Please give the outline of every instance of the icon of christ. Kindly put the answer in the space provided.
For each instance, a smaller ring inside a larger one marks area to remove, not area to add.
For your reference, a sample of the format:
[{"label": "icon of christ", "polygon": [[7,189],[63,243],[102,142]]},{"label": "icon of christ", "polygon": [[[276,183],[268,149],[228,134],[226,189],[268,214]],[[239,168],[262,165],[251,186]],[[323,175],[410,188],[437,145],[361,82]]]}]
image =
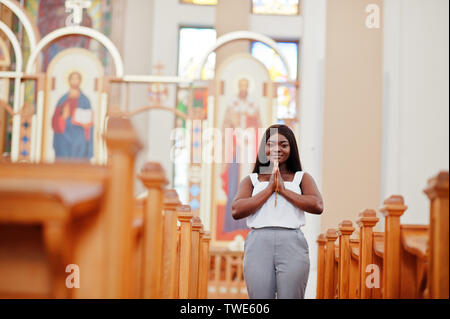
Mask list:
[{"label": "icon of christ", "polygon": [[55,109],[52,120],[52,127],[54,132],[53,145],[55,153],[55,157],[61,159],[84,159],[88,160],[93,157],[93,114],[90,101],[86,95],[84,95],[80,88],[82,81],[82,75],[76,71],[69,74],[69,92],[60,98]]}]

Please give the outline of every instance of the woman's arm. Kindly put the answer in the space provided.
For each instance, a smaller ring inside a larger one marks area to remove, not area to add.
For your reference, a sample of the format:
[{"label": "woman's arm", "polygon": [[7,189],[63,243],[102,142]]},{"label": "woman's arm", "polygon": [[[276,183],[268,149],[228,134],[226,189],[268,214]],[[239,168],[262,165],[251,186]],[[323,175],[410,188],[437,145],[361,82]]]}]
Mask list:
[{"label": "woman's arm", "polygon": [[294,192],[285,188],[280,190],[280,194],[286,198],[290,203],[304,211],[308,212],[308,213],[320,215],[323,211],[323,202],[322,197],[312,177],[308,173],[304,173],[302,180],[301,185],[302,194],[301,195]]},{"label": "woman's arm", "polygon": [[252,197],[252,193],[253,189],[251,179],[248,175],[240,184],[236,195],[232,203],[232,215],[235,220],[244,218],[249,216],[256,212],[267,200],[270,197],[274,190],[273,181],[264,189],[256,195]]}]

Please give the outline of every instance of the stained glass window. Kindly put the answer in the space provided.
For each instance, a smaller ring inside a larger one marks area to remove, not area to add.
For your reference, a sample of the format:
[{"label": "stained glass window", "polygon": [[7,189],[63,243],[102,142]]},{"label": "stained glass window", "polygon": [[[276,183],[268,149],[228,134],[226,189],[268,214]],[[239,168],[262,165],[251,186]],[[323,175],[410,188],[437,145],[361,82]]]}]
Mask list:
[{"label": "stained glass window", "polygon": [[[261,42],[253,42],[251,49],[251,54],[260,61],[268,68],[272,81],[288,81],[287,70],[280,57],[272,48],[265,44]],[[290,69],[291,77],[296,80],[297,76],[298,56],[298,42],[285,42],[281,41],[276,43],[278,48],[286,59]]]},{"label": "stained glass window", "polygon": [[[204,53],[216,42],[216,30],[211,28],[182,27],[179,31],[178,76],[192,80],[195,78]],[[186,133],[189,128],[183,118],[176,116],[175,125],[178,129],[178,135],[174,146],[177,150],[177,154],[174,164],[174,188],[180,196],[183,202],[187,202],[188,198],[189,178],[188,180],[189,160],[189,146],[180,142],[183,138],[187,138]],[[207,90],[194,88],[192,94],[193,112],[197,114],[201,113],[202,117],[206,116],[207,98]],[[188,105],[191,93],[188,88],[183,88],[179,87],[177,98],[177,109],[187,115],[188,109]],[[215,59],[215,52],[209,55],[201,76],[204,79],[210,79],[214,77]]]},{"label": "stained glass window", "polygon": [[283,15],[298,15],[299,11],[299,0],[252,0],[252,13],[254,14]]},{"label": "stained glass window", "polygon": [[278,119],[291,119],[296,117],[297,107],[297,89],[295,84],[282,84],[277,87],[277,95],[276,99],[277,111],[277,115]]},{"label": "stained glass window", "polygon": [[251,52],[253,56],[261,61],[268,69],[272,81],[277,82],[276,97],[277,116],[278,120],[283,122],[283,123],[289,119],[295,119],[297,115],[297,86],[291,81],[295,81],[297,77],[298,55],[298,42],[283,42],[277,42],[277,46],[286,59],[290,69],[292,79],[288,79],[287,70],[279,55],[269,46],[260,42],[253,42]]},{"label": "stained glass window", "polygon": [[[216,31],[212,28],[204,28],[182,27],[179,32],[179,45],[178,68],[178,75],[188,79],[193,79],[201,61],[200,60],[205,52],[216,42]],[[215,57],[215,53],[209,54],[209,56],[202,73],[202,78],[209,79],[214,77]]]},{"label": "stained glass window", "polygon": [[217,0],[180,0],[181,2],[182,3],[187,4],[204,5],[215,5],[217,4]]}]

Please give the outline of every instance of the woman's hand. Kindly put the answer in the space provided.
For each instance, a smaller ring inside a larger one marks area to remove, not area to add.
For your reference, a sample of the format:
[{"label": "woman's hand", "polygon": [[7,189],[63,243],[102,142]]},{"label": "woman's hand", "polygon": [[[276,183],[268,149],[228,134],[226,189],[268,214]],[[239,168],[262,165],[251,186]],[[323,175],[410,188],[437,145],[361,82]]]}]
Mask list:
[{"label": "woman's hand", "polygon": [[278,194],[279,193],[283,192],[285,188],[284,183],[284,181],[279,170],[278,163],[277,161],[276,163],[276,173],[275,171],[276,177],[276,181],[275,186],[276,184],[276,189],[278,190]]},{"label": "woman's hand", "polygon": [[276,189],[276,173],[277,167],[274,165],[269,181],[268,189],[269,188],[273,193]]},{"label": "woman's hand", "polygon": [[271,177],[270,176],[269,185],[270,189],[274,192],[277,190],[279,192],[283,191],[284,189],[284,182],[281,176],[278,165],[278,162],[275,162]]}]

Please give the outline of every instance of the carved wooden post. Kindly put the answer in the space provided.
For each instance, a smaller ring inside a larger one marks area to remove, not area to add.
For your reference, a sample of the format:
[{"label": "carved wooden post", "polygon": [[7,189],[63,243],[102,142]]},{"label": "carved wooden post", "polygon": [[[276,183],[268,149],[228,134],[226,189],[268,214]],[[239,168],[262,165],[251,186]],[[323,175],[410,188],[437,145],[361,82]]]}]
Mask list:
[{"label": "carved wooden post", "polygon": [[132,220],[134,204],[134,167],[135,157],[137,153],[142,147],[134,130],[129,119],[111,117],[108,122],[107,129],[105,137],[109,155],[110,179],[107,194],[105,217],[106,225],[105,249],[106,253],[105,276],[105,298],[130,298],[132,294],[131,260],[133,243],[132,228]]},{"label": "carved wooden post", "polygon": [[[372,238],[373,243],[372,250],[372,261],[375,266],[373,273],[369,276],[375,280],[378,280],[378,282],[370,282],[370,285],[373,286],[371,294],[371,299],[382,299],[383,297],[384,281],[383,283],[384,273],[384,262],[383,260],[385,248],[385,232],[375,232],[374,230]],[[366,286],[369,282],[368,281],[368,276],[366,279]]]},{"label": "carved wooden post", "polygon": [[199,272],[198,274],[199,266],[199,258],[200,236],[200,232],[202,225],[200,218],[197,216],[192,217],[192,230],[191,253],[191,263],[190,272],[189,295],[189,299],[194,299],[198,297],[198,284]]},{"label": "carved wooden post", "polygon": [[359,247],[360,243],[359,238],[350,238],[351,261],[350,268],[349,297],[351,299],[360,299],[359,294],[360,286],[359,282],[360,280],[359,267],[360,260]]},{"label": "carved wooden post", "polygon": [[181,235],[181,228],[180,224],[177,219],[177,243],[176,262],[176,269],[175,284],[175,298],[179,298],[179,294],[180,268],[180,261]]},{"label": "carved wooden post", "polygon": [[163,246],[162,285],[162,298],[167,299],[175,299],[175,295],[176,281],[175,283],[177,269],[176,268],[177,238],[177,208],[181,203],[175,190],[171,189],[164,192],[164,202],[163,206],[164,212],[164,227]]},{"label": "carved wooden post", "polygon": [[192,227],[191,220],[193,216],[190,205],[182,205],[178,207],[178,219],[180,223],[181,230],[180,239],[180,247],[179,280],[179,299],[187,299],[189,296],[189,292],[191,260],[191,253],[192,249],[191,245],[192,235]]},{"label": "carved wooden post", "polygon": [[202,270],[203,255],[202,244],[205,233],[203,223],[202,225],[199,232],[199,245],[198,250],[199,248],[198,257],[198,269],[197,296],[196,298],[200,299],[200,290],[202,279],[203,273],[201,272]]},{"label": "carved wooden post", "polygon": [[317,281],[317,286],[316,299],[323,299],[324,297],[324,286],[325,264],[325,249],[326,239],[324,234],[320,234],[318,237],[317,241],[318,245],[318,260]]},{"label": "carved wooden post", "polygon": [[324,295],[324,299],[335,299],[335,285],[334,287],[335,280],[334,275],[335,277],[335,242],[338,236],[335,229],[328,229],[326,235],[326,246],[325,269]]},{"label": "carved wooden post", "polygon": [[159,163],[146,163],[139,176],[148,191],[147,199],[145,203],[144,216],[143,256],[142,257],[142,298],[161,298],[161,293],[162,258],[163,240],[163,218],[162,214],[163,202],[163,188],[167,182],[163,168]]},{"label": "carved wooden post", "polygon": [[333,283],[334,291],[334,297],[335,299],[339,299],[339,256],[339,243],[335,244],[335,260],[334,267],[335,265],[334,274],[334,285]]},{"label": "carved wooden post", "polygon": [[348,220],[346,220],[339,224],[338,236],[339,234],[339,275],[339,289],[338,293],[339,299],[349,299],[349,293],[350,271],[351,254],[350,243],[350,235],[353,233],[354,229],[352,222]]},{"label": "carved wooden post", "polygon": [[142,268],[143,240],[143,236],[144,208],[147,194],[145,194],[145,197],[141,196],[135,199],[135,210],[133,220],[134,243],[132,260],[133,288],[133,294],[134,298],[141,298],[142,280]]},{"label": "carved wooden post", "polygon": [[385,217],[385,234],[384,249],[383,264],[384,268],[383,281],[383,299],[398,299],[400,296],[400,247],[401,243],[400,228],[400,217],[408,207],[404,205],[403,197],[399,195],[393,195],[384,201],[384,206],[381,210]]},{"label": "carved wooden post", "polygon": [[66,272],[67,265],[70,264],[73,259],[73,248],[71,244],[70,231],[69,225],[62,221],[49,221],[44,223],[42,229],[45,246],[51,273],[51,298],[62,299],[73,298],[74,289],[69,289],[66,285],[66,279],[68,275]]},{"label": "carved wooden post", "polygon": [[427,293],[429,298],[436,299],[449,299],[449,172],[440,172],[436,177],[429,179],[427,188],[424,190],[430,201],[430,219],[428,252],[428,276]]},{"label": "carved wooden post", "polygon": [[210,263],[209,244],[211,237],[209,232],[205,232],[201,238],[200,247],[200,253],[201,259],[200,257],[199,274],[199,280],[198,297],[201,299],[207,299],[207,294],[209,274]]},{"label": "carved wooden post", "polygon": [[366,285],[366,270],[369,265],[373,264],[373,228],[379,220],[376,215],[376,210],[365,210],[359,214],[359,218],[357,223],[360,228],[359,264],[360,286],[359,293],[361,299],[372,299],[372,289]]}]

